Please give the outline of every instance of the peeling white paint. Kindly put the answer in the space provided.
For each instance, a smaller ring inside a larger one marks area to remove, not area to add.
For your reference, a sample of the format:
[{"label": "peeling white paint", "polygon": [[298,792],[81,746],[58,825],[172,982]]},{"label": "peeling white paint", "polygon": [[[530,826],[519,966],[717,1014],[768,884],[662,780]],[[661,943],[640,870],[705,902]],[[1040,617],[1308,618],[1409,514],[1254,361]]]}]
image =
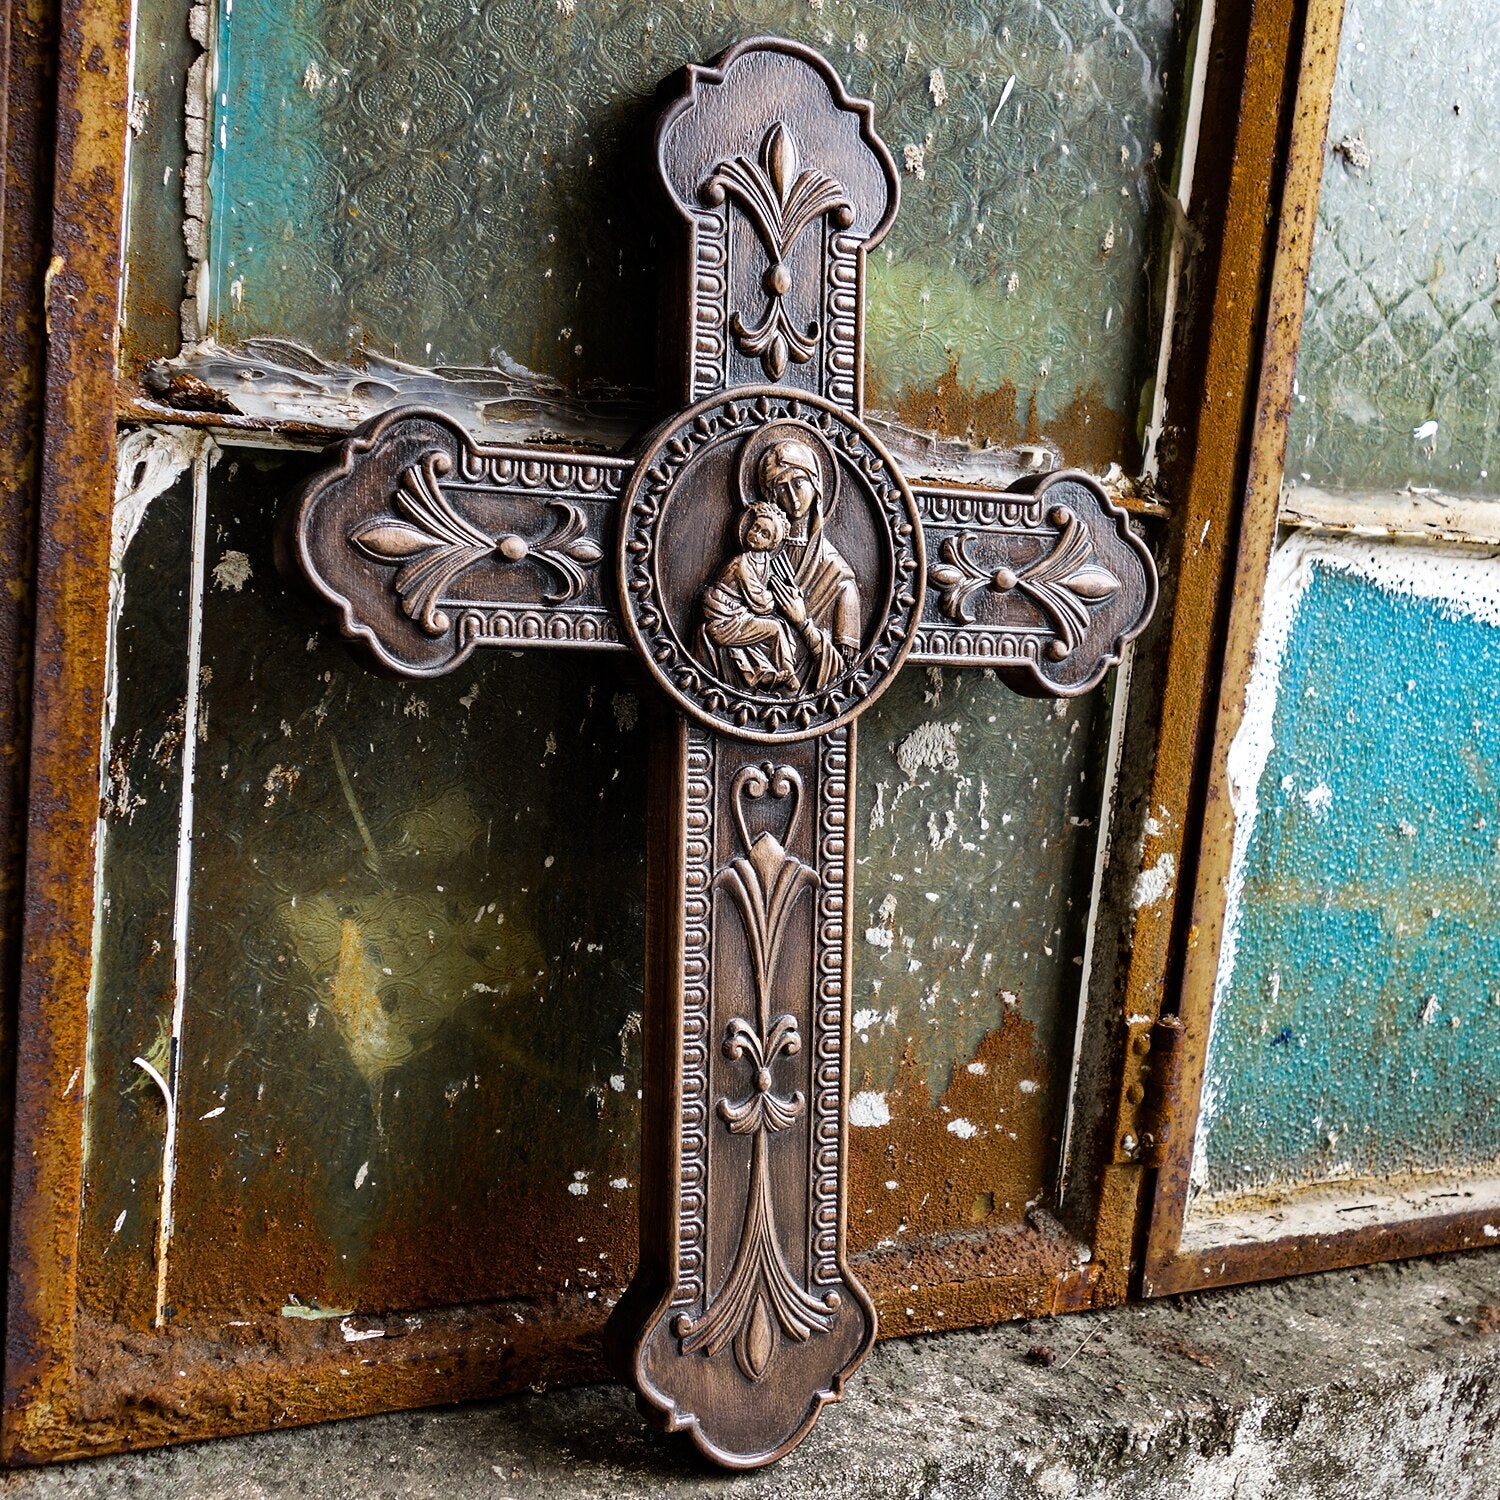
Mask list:
[{"label": "peeling white paint", "polygon": [[356,1190],[361,1189],[368,1178],[369,1172],[369,1162],[367,1161],[361,1165],[356,1174],[354,1180],[354,1186]]},{"label": "peeling white paint", "polygon": [[861,1091],[851,1098],[848,1111],[848,1121],[851,1126],[862,1127],[880,1127],[890,1124],[890,1113],[884,1094],[873,1091]]},{"label": "peeling white paint", "polygon": [[929,720],[918,727],[894,748],[895,758],[909,780],[914,782],[922,770],[941,770],[958,771],[959,757],[956,737],[960,727],[960,723]]},{"label": "peeling white paint", "polygon": [[963,1117],[957,1117],[946,1124],[947,1131],[962,1139],[971,1139],[978,1134],[979,1127],[969,1120]]},{"label": "peeling white paint", "polygon": [[1320,781],[1317,785],[1301,794],[1303,802],[1315,816],[1322,817],[1332,805],[1334,798],[1333,790],[1325,783]]},{"label": "peeling white paint", "polygon": [[1154,865],[1138,872],[1132,898],[1133,907],[1137,909],[1158,904],[1170,893],[1176,871],[1175,856],[1169,852],[1163,852]]},{"label": "peeling white paint", "polygon": [[239,593],[252,577],[252,568],[247,554],[237,550],[227,550],[212,570],[213,582],[218,589]]},{"label": "peeling white paint", "polygon": [[133,429],[118,444],[114,503],[112,512],[110,565],[112,573],[120,573],[129,547],[152,501],[166,491],[196,460],[202,448],[213,441],[185,427],[165,426]]},{"label": "peeling white paint", "polygon": [[877,911],[877,924],[865,929],[865,940],[873,946],[888,951],[894,946],[894,927],[893,920],[897,905],[896,896],[887,892]]}]

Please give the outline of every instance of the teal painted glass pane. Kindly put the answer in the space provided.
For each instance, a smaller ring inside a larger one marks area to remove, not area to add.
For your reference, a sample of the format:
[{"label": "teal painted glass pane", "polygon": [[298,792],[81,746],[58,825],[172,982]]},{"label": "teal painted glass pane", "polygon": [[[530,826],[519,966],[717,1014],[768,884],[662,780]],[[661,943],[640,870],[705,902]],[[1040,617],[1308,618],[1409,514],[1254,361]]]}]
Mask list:
[{"label": "teal painted glass pane", "polygon": [[371,352],[421,366],[486,366],[542,376],[580,394],[648,390],[655,339],[656,254],[645,151],[656,86],[678,67],[752,34],[786,33],[824,50],[855,92],[875,99],[879,126],[902,168],[903,213],[870,270],[871,399],[919,422],[1004,441],[1046,424],[1073,434],[1070,459],[1128,458],[1151,354],[1149,265],[1158,245],[1158,175],[1171,155],[1169,104],[1180,89],[1180,14],[1174,0],[1028,2],[996,9],[969,1],[725,0],[698,6],[619,0],[562,0],[540,5],[459,0],[236,0],[219,10],[210,228],[208,334],[226,343],[278,335],[338,361]]},{"label": "teal painted glass pane", "polygon": [[[1491,1164],[1500,1154],[1500,803],[1500,628],[1493,619],[1500,574],[1493,563],[1468,563],[1480,582],[1450,574],[1447,602],[1407,591],[1412,577],[1442,575],[1452,561],[1388,549],[1327,547],[1321,557],[1366,559],[1364,577],[1315,562],[1286,640],[1271,731],[1274,742],[1252,794],[1257,811],[1243,861],[1243,886],[1231,903],[1228,943],[1217,996],[1200,1139],[1199,1185],[1212,1193]],[[1451,601],[1463,588],[1486,590],[1488,622]]]},{"label": "teal painted glass pane", "polygon": [[1399,490],[1411,484],[1460,495],[1500,495],[1500,116],[1500,18],[1492,7],[1475,7],[1461,0],[1352,0],[1346,11],[1311,271],[1287,466],[1291,481],[1356,490]]}]

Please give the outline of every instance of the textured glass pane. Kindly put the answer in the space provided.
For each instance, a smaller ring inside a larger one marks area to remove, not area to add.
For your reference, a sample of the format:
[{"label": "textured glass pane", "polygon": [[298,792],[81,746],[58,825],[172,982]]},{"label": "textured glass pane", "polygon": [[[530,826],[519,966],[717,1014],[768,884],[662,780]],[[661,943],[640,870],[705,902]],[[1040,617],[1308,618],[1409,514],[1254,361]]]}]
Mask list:
[{"label": "textured glass pane", "polygon": [[[579,653],[490,653],[445,679],[410,684],[381,677],[339,642],[315,600],[276,577],[270,543],[287,466],[264,473],[242,456],[214,487],[204,622],[187,1007],[172,1297],[181,1306],[272,1311],[289,1304],[397,1308],[556,1292],[567,1278],[612,1285],[634,1256],[644,883],[645,739],[630,663]],[[229,1238],[247,1252],[226,1268],[220,1247]]]},{"label": "textured glass pane", "polygon": [[[638,1180],[647,690],[626,654],[481,651],[452,676],[414,684],[380,677],[334,633],[319,602],[279,578],[272,553],[273,522],[312,460],[242,452],[222,457],[208,480],[199,694],[190,795],[182,788],[192,505],[184,485],[151,503],[128,555],[117,650],[121,676],[106,785],[103,908],[91,1044],[84,1278],[89,1305],[144,1326],[155,1311],[157,1210],[167,1111],[139,1056],[170,1078],[179,817],[192,819],[173,1203],[164,1304],[176,1327],[248,1319],[257,1329],[334,1310],[386,1311],[512,1299],[527,1327],[561,1303],[597,1317],[634,1266]],[[1052,1195],[1067,1083],[1100,789],[1097,760],[1108,700],[1052,703],[1015,697],[991,673],[909,669],[860,723],[849,1247],[946,1250],[956,1233],[1004,1233]],[[912,1270],[888,1297],[922,1310],[900,1326],[935,1326],[964,1305],[951,1271]]]},{"label": "textured glass pane", "polygon": [[1296,542],[1275,567],[1262,652],[1270,666],[1251,693],[1235,759],[1240,830],[1200,1129],[1199,1186],[1214,1194],[1238,1194],[1282,1186],[1484,1166],[1500,1159],[1500,1050],[1495,1043],[1500,1004],[1500,893],[1495,878],[1500,820],[1500,703],[1493,687],[1500,674],[1500,571],[1493,562],[1448,559],[1397,548]]},{"label": "textured glass pane", "polygon": [[850,1080],[852,1137],[851,1238],[859,1244],[903,1243],[976,1225],[1021,1225],[1033,1204],[1051,1202],[1070,1071],[1101,785],[1096,757],[1108,707],[1101,693],[1070,702],[1018,698],[987,671],[951,672],[909,669],[860,723],[855,945]]},{"label": "textured glass pane", "polygon": [[1500,494],[1500,143],[1500,19],[1493,8],[1451,0],[1351,0],[1346,13],[1312,265],[1287,468],[1289,480],[1361,491],[1427,486],[1452,494]]},{"label": "textured glass pane", "polygon": [[619,0],[561,0],[543,5],[459,0],[236,0],[220,12],[207,331],[224,342],[279,335],[334,360],[369,354],[424,366],[499,366],[524,382],[531,371],[589,399],[651,387],[656,298],[651,187],[644,153],[656,85],[677,67],[754,33],[788,33],[824,50],[857,93],[875,98],[879,127],[902,167],[903,213],[870,269],[870,398],[918,424],[1005,442],[1055,428],[1076,461],[1129,459],[1146,362],[1158,171],[1180,26],[1172,0],[1103,7],[1095,0],[991,8],[960,0],[795,3],[741,0],[698,6]]}]

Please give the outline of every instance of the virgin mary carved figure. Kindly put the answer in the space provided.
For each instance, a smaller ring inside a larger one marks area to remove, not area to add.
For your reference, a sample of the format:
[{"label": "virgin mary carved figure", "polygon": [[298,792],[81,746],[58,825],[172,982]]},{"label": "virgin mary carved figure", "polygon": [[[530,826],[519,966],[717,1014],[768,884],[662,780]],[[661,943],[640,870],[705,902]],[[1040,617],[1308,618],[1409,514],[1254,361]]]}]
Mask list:
[{"label": "virgin mary carved figure", "polygon": [[851,667],[860,650],[861,606],[855,573],[825,533],[825,476],[835,472],[830,454],[826,466],[814,448],[815,438],[794,424],[779,424],[752,439],[742,460],[742,495],[747,507],[739,529],[745,551],[730,560],[703,595],[700,647],[704,660],[725,683],[784,697],[823,690]]}]

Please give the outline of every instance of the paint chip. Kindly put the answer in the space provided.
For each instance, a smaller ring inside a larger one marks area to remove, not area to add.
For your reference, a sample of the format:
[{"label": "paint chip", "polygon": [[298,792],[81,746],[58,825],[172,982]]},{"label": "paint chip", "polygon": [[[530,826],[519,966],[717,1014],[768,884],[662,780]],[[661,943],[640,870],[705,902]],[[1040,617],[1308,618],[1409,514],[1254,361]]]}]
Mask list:
[{"label": "paint chip", "polygon": [[1137,876],[1133,898],[1133,907],[1137,909],[1157,904],[1169,894],[1175,871],[1175,857],[1170,853],[1162,853],[1153,867],[1141,870]]},{"label": "paint chip", "polygon": [[881,1127],[890,1124],[890,1112],[883,1094],[875,1091],[861,1091],[853,1096],[849,1103],[848,1120],[850,1125],[860,1127]]},{"label": "paint chip", "polygon": [[633,693],[621,692],[614,695],[612,699],[612,707],[618,730],[623,733],[633,730],[639,721],[639,701]]},{"label": "paint chip", "polygon": [[957,1117],[947,1123],[946,1129],[960,1138],[965,1140],[973,1138],[978,1132],[978,1127],[964,1117]]},{"label": "paint chip", "polygon": [[241,551],[231,550],[225,552],[214,568],[212,574],[215,585],[221,589],[238,593],[252,577],[252,568],[247,554]]},{"label": "paint chip", "polygon": [[1325,815],[1334,800],[1334,793],[1326,783],[1320,781],[1317,785],[1302,794],[1302,799],[1312,813],[1319,817]]},{"label": "paint chip", "polygon": [[932,720],[921,725],[895,747],[895,758],[909,780],[915,781],[922,770],[959,770],[959,760],[956,738],[960,725],[957,721],[948,723]]},{"label": "paint chip", "polygon": [[356,1190],[361,1189],[368,1178],[369,1170],[369,1162],[367,1161],[361,1165],[356,1174],[354,1180],[354,1186]]}]

